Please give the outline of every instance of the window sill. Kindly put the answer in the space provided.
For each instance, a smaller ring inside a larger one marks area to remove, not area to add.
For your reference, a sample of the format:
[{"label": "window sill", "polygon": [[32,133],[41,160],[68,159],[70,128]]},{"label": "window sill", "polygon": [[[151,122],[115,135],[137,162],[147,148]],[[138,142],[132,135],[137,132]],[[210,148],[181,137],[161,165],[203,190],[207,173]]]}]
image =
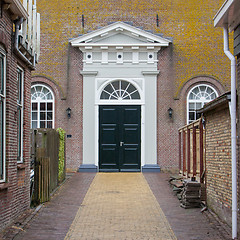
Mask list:
[{"label": "window sill", "polygon": [[28,166],[27,165],[23,163],[18,163],[17,166],[18,171],[19,170],[24,169]]},{"label": "window sill", "polygon": [[0,183],[0,191],[3,190],[7,189],[9,187],[9,183]]}]

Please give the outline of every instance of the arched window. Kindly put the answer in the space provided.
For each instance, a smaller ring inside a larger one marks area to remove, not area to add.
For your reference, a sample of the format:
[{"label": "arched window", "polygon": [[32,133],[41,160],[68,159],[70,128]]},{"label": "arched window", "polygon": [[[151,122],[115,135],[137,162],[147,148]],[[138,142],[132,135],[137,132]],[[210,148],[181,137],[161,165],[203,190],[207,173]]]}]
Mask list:
[{"label": "arched window", "polygon": [[39,84],[37,84],[32,86],[31,91],[31,127],[34,128],[54,128],[54,96],[52,91],[47,86]]},{"label": "arched window", "polygon": [[138,100],[140,99],[140,95],[138,91],[134,85],[127,81],[121,80],[116,80],[118,81],[114,81],[108,84],[103,90],[100,97],[101,100],[105,99],[112,100]]},{"label": "arched window", "polygon": [[187,118],[187,122],[190,123],[194,121],[200,117],[200,116],[197,115],[196,111],[204,106],[204,104],[209,102],[216,98],[218,95],[216,90],[212,87],[208,85],[202,84],[201,84],[192,88],[189,92],[187,98],[187,111],[188,113]]}]

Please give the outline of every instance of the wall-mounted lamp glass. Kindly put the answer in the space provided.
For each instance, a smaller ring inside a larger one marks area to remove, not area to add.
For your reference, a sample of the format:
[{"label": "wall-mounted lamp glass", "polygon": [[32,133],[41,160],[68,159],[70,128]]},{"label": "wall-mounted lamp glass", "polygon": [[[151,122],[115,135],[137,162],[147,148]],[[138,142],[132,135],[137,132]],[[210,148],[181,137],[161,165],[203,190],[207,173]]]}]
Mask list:
[{"label": "wall-mounted lamp glass", "polygon": [[69,106],[66,110],[68,118],[70,119],[71,117],[71,108]]},{"label": "wall-mounted lamp glass", "polygon": [[172,118],[173,110],[171,107],[168,109],[169,118]]}]

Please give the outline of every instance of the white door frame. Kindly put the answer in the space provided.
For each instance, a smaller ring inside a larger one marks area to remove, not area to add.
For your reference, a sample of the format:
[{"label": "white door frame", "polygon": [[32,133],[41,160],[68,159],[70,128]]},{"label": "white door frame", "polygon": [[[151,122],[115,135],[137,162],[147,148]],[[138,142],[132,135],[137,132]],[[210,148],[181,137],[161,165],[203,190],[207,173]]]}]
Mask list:
[{"label": "white door frame", "polygon": [[[128,78],[130,79],[124,78],[112,78],[104,79],[96,78],[95,81],[95,87],[96,91],[95,98],[95,164],[98,168],[99,166],[99,105],[136,105],[141,106],[141,169],[145,164],[145,92],[144,94],[145,83],[144,79],[138,79]],[[141,100],[120,100],[122,101],[116,100],[118,101],[112,100],[100,100],[100,96],[102,91],[106,85],[110,82],[114,81],[115,80],[123,80],[127,81],[131,83],[136,87],[139,92]],[[98,88],[99,82],[104,82],[101,87]],[[141,82],[141,88],[137,83],[138,81]]]}]

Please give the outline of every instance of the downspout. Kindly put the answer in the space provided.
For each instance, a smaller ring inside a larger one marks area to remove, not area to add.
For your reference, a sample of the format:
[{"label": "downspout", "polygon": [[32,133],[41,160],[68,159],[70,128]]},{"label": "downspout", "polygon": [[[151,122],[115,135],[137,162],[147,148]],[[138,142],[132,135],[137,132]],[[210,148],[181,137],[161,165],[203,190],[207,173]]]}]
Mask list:
[{"label": "downspout", "polygon": [[238,213],[237,204],[237,172],[236,151],[236,61],[234,56],[233,56],[229,50],[229,41],[228,26],[227,24],[223,26],[224,38],[224,52],[231,61],[231,107],[230,111],[231,119],[231,140],[232,162],[232,239],[237,239],[237,211]]},{"label": "downspout", "polygon": [[28,60],[22,53],[19,49],[19,41],[18,43],[19,35],[19,30],[20,26],[23,22],[23,18],[20,18],[15,24],[15,34],[14,38],[15,36],[14,43],[14,48],[17,54],[22,60],[26,62],[28,66],[30,66],[33,71],[35,68],[35,57],[34,55],[33,63]]}]

